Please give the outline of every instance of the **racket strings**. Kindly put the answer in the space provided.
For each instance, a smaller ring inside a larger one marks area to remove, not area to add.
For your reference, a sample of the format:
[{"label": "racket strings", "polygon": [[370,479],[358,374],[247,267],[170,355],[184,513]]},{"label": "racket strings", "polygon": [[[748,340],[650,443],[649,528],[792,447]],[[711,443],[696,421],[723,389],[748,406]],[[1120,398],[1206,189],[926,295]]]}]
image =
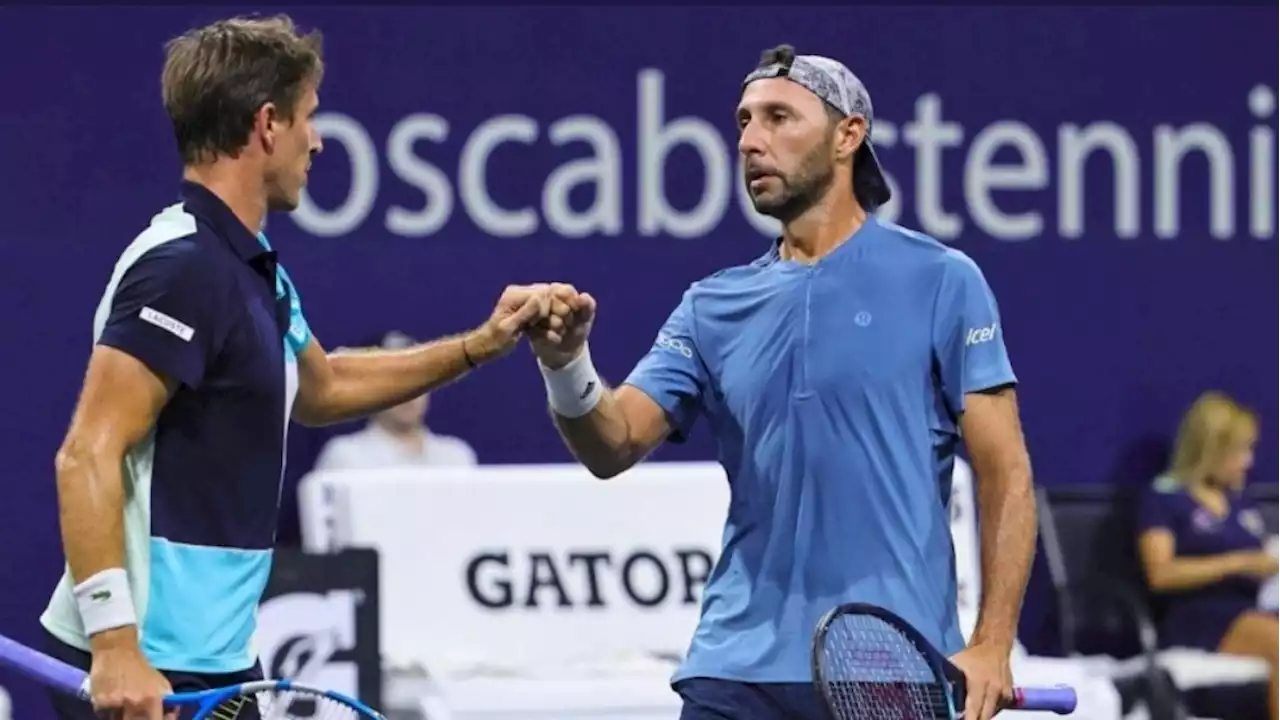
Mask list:
[{"label": "racket strings", "polygon": [[290,690],[277,691],[260,691],[252,694],[230,698],[217,705],[204,716],[210,720],[361,720],[368,717],[347,704],[313,692],[298,692]]},{"label": "racket strings", "polygon": [[870,615],[846,615],[837,618],[828,628],[823,642],[820,666],[822,680],[837,720],[952,720],[953,714],[948,688],[940,682],[919,649],[895,627],[881,619]]}]

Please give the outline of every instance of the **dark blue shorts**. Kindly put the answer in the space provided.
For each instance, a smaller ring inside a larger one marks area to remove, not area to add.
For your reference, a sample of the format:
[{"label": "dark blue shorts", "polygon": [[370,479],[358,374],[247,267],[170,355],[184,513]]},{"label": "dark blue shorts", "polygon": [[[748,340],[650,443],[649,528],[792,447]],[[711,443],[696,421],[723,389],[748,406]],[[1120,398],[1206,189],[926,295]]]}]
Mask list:
[{"label": "dark blue shorts", "polygon": [[673,687],[683,700],[680,720],[830,720],[815,686],[810,683],[749,683],[707,678],[690,678],[675,683]]}]

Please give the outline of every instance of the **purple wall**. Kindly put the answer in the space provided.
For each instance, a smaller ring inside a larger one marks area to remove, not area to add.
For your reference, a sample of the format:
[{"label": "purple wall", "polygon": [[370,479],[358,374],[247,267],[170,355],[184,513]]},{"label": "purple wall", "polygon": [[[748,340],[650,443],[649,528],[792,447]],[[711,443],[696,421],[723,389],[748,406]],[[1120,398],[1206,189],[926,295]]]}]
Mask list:
[{"label": "purple wall", "polygon": [[[765,9],[375,9],[296,9],[295,19],[326,31],[329,69],[321,100],[332,133],[312,175],[312,210],[274,219],[269,230],[301,292],[314,331],[327,345],[351,344],[392,326],[426,336],[462,330],[480,321],[505,283],[568,280],[597,295],[602,312],[592,346],[601,370],[615,381],[626,374],[688,283],[715,269],[756,256],[767,240],[742,209],[730,118],[740,79],[764,48],[782,42],[846,60],[868,83],[878,112],[877,141],[898,193],[889,216],[955,244],[979,260],[998,295],[1021,388],[1028,439],[1041,483],[1140,482],[1149,476],[1181,411],[1202,388],[1221,387],[1259,410],[1267,424],[1255,479],[1276,479],[1276,122],[1275,9],[826,10],[819,16]],[[10,348],[3,384],[9,410],[0,419],[8,489],[0,513],[6,550],[0,573],[0,631],[28,640],[60,566],[52,465],[90,349],[91,315],[117,254],[155,211],[174,198],[178,166],[157,92],[162,42],[187,27],[231,12],[226,9],[48,9],[0,8],[0,159],[0,298],[10,310],[3,324]],[[556,462],[568,459],[545,417],[537,371],[523,352],[438,395],[434,416],[441,429],[470,439],[487,462]],[[604,192],[576,189],[565,212],[543,202],[561,167],[597,152],[606,156]],[[606,203],[596,230],[577,237],[571,221],[594,201]],[[709,439],[701,432],[689,446],[663,450],[666,459],[709,458]],[[19,717],[42,717],[28,686],[0,679],[17,696]],[[300,472],[322,436],[299,432],[294,455]],[[525,215],[503,218],[484,208],[484,191],[499,206]],[[657,188],[662,188],[683,224],[662,211]],[[663,139],[693,138],[662,158]],[[486,149],[487,130],[507,134],[507,141]],[[1088,139],[1107,149],[1078,161]],[[1177,146],[1190,143],[1195,149],[1178,165]]]}]

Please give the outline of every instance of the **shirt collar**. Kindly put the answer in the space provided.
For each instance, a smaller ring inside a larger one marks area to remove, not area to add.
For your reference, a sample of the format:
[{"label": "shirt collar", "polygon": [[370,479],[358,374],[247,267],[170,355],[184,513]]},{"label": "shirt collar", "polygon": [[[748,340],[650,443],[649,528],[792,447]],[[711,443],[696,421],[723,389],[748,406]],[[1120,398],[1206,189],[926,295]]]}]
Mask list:
[{"label": "shirt collar", "polygon": [[[781,248],[784,239],[781,235],[773,238],[765,253],[757,257],[751,264],[757,267],[765,267],[782,261]],[[870,228],[879,226],[879,220],[873,213],[868,213],[865,221],[838,249],[850,244],[860,235]]]},{"label": "shirt collar", "polygon": [[184,179],[181,184],[181,197],[187,210],[207,221],[219,235],[229,242],[233,249],[242,260],[249,262],[271,251],[261,234],[251,232],[222,200],[207,188],[197,183]]}]

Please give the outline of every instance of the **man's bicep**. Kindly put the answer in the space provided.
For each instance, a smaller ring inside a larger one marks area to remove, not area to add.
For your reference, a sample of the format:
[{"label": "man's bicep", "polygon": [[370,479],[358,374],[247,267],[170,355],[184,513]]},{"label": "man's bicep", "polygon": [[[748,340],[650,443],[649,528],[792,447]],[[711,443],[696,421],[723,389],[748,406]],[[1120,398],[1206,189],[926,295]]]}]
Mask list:
[{"label": "man's bicep", "polygon": [[657,335],[652,346],[626,379],[625,384],[637,389],[659,407],[675,441],[683,440],[701,412],[703,395],[709,382],[708,376],[698,344],[691,307],[690,295],[686,293],[681,305],[673,312]]},{"label": "man's bicep", "polygon": [[298,353],[298,392],[293,409],[293,418],[303,424],[317,424],[321,422],[328,394],[332,391],[335,376],[326,351],[317,339],[308,332],[307,341]]},{"label": "man's bicep", "polygon": [[188,248],[164,246],[151,250],[125,272],[111,299],[111,305],[97,338],[97,345],[115,348],[145,364],[157,375],[174,379],[191,387],[197,387],[222,344],[227,325],[225,315],[232,310],[218,284],[216,269],[204,267]]},{"label": "man's bicep", "polygon": [[100,345],[93,349],[65,445],[79,453],[123,454],[149,432],[179,382],[156,372],[144,362],[117,348]]},{"label": "man's bicep", "polygon": [[956,413],[964,412],[969,395],[1014,385],[1017,381],[1009,356],[997,301],[982,272],[969,258],[953,257],[945,272],[935,312],[934,344],[943,387],[949,403]]},{"label": "man's bicep", "polygon": [[625,384],[614,391],[614,400],[626,421],[629,432],[629,440],[640,456],[646,455],[654,450],[674,432],[672,422],[667,412],[649,394],[634,386]]},{"label": "man's bicep", "polygon": [[961,432],[978,480],[997,476],[1006,477],[1011,473],[1029,470],[1029,462],[1020,421],[1016,391],[1011,385],[994,390],[969,393],[965,396],[965,410],[960,419]]}]

